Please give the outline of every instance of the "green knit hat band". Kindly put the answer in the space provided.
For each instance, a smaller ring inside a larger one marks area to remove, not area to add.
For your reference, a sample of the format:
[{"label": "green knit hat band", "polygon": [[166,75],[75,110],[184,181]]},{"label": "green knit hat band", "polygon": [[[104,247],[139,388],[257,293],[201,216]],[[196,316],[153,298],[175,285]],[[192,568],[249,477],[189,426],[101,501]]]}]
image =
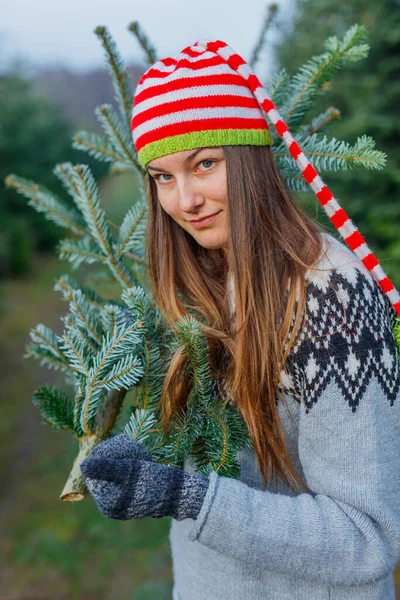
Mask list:
[{"label": "green knit hat band", "polygon": [[181,151],[202,147],[224,146],[231,145],[256,145],[260,146],[273,144],[270,129],[212,129],[214,130],[194,131],[187,133],[163,138],[144,146],[138,153],[138,159],[143,168],[149,162],[155,158]]}]

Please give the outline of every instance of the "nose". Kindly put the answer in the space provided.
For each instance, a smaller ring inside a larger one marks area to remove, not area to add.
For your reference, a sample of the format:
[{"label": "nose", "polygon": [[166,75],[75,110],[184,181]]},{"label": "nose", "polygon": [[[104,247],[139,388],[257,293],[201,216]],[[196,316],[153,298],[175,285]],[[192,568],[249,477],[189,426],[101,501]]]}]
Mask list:
[{"label": "nose", "polygon": [[182,179],[181,181],[177,181],[178,198],[179,206],[181,210],[188,213],[192,212],[195,207],[203,202],[203,197],[197,184],[197,182],[186,179]]}]

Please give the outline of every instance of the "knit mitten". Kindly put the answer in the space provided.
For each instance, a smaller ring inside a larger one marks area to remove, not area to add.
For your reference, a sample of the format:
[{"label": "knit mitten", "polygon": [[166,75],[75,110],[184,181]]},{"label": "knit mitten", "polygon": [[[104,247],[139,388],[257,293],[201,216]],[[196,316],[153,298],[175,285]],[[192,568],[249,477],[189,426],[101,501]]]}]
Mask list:
[{"label": "knit mitten", "polygon": [[105,517],[121,520],[149,517],[157,518],[171,516],[178,520],[189,518],[196,519],[201,507],[209,485],[208,478],[197,474],[188,473],[183,470],[153,462],[149,450],[128,436],[121,434],[102,442],[95,447],[91,454],[81,465],[81,471],[86,484],[100,511]]}]

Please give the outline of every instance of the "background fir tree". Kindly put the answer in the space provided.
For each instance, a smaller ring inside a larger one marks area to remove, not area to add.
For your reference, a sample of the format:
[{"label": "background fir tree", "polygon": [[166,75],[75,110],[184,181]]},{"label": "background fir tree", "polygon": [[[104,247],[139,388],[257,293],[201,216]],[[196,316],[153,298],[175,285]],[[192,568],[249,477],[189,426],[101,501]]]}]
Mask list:
[{"label": "background fir tree", "polygon": [[[282,35],[276,48],[276,58],[280,68],[285,68],[292,74],[311,54],[318,52],[322,42],[329,36],[342,36],[355,21],[366,27],[371,48],[367,60],[361,61],[342,71],[330,82],[326,84],[327,96],[317,102],[309,116],[317,115],[330,102],[332,115],[326,126],[327,131],[350,143],[362,131],[374,138],[379,147],[387,153],[387,162],[384,172],[378,175],[370,170],[359,169],[340,174],[328,173],[324,179],[364,235],[368,243],[379,257],[383,267],[396,286],[400,286],[400,148],[398,142],[400,131],[398,115],[398,99],[400,95],[400,4],[398,0],[383,0],[379,3],[368,0],[337,1],[333,3],[328,0],[297,0],[295,21],[287,22],[282,14],[281,23]],[[302,195],[303,202],[315,213],[313,200]],[[320,211],[321,222],[331,228],[324,214]]]},{"label": "background fir tree", "polygon": [[[26,178],[34,177],[55,193],[61,192],[61,184],[52,176],[51,167],[61,160],[78,160],[79,152],[71,148],[70,139],[73,132],[72,124],[62,114],[60,106],[35,93],[34,84],[21,70],[16,68],[0,75],[0,117],[1,121],[0,134],[0,218],[1,222],[0,239],[0,279],[24,275],[31,270],[35,252],[53,252],[61,231],[40,215],[31,211],[24,199],[16,196],[15,192],[4,187],[3,180],[10,171],[22,172]],[[105,165],[89,158],[89,162],[96,176],[105,175]]]},{"label": "background fir tree", "polygon": [[[27,354],[47,366],[64,372],[72,394],[46,385],[35,391],[34,400],[46,422],[55,428],[67,430],[75,436],[80,449],[60,499],[67,500],[82,499],[87,492],[79,467],[94,445],[121,429],[148,447],[157,461],[181,467],[186,456],[193,456],[199,472],[207,474],[216,467],[223,476],[237,477],[240,473],[236,455],[242,447],[251,445],[244,421],[232,403],[226,401],[217,382],[212,380],[208,360],[208,346],[199,324],[201,317],[190,310],[172,332],[151,299],[145,255],[146,205],[144,186],[144,171],[138,162],[130,130],[132,90],[116,45],[105,27],[97,27],[95,32],[103,46],[114,89],[118,112],[109,104],[96,108],[95,112],[104,131],[104,136],[80,130],[74,137],[74,148],[88,152],[90,156],[109,164],[111,175],[130,171],[136,175],[138,195],[115,233],[103,209],[96,182],[90,168],[85,164],[60,163],[53,170],[72,200],[73,206],[35,182],[13,174],[7,177],[6,184],[29,199],[29,204],[51,221],[71,231],[74,237],[62,240],[59,245],[59,256],[68,260],[74,268],[92,264],[96,271],[82,284],[67,276],[58,278],[55,287],[69,303],[69,311],[64,319],[64,332],[60,337],[42,323],[32,329]],[[321,171],[340,171],[352,166],[380,169],[385,163],[385,155],[374,148],[375,144],[371,136],[363,135],[350,143],[328,138],[320,133],[328,119],[326,109],[308,124],[307,116],[333,76],[343,67],[367,57],[366,29],[355,24],[344,34],[343,39],[331,38],[326,41],[324,52],[310,59],[292,76],[282,70],[265,83],[267,90],[280,109],[281,114],[317,169]],[[165,367],[178,347],[183,348],[192,385],[186,411],[176,415],[168,435],[161,431],[159,401]],[[274,156],[287,186],[296,191],[309,189],[276,132],[272,130]],[[134,22],[129,27],[143,48],[149,66],[157,60],[155,50],[138,24]],[[127,392],[136,397],[129,418],[124,424],[117,423]],[[95,285],[111,278],[114,284],[111,298],[104,298]],[[253,65],[262,44],[260,40],[253,55]]]}]

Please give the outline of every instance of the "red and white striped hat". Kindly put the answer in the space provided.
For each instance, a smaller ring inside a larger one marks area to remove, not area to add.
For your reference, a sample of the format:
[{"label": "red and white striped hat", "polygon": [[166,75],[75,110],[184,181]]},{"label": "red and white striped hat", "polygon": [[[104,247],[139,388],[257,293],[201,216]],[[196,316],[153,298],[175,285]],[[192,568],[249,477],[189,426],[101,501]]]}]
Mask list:
[{"label": "red and white striped hat", "polygon": [[227,44],[220,40],[211,41],[201,40],[185,48],[177,56],[160,59],[145,72],[139,81],[134,96],[131,126],[134,143],[140,164],[144,167],[152,159],[179,151],[202,147],[233,145],[272,145],[272,137],[263,110],[275,127],[302,174],[345,242],[370,272],[389,299],[396,312],[400,316],[400,296],[360,233],[321,178],[291,134],[287,126],[250,65]]}]

